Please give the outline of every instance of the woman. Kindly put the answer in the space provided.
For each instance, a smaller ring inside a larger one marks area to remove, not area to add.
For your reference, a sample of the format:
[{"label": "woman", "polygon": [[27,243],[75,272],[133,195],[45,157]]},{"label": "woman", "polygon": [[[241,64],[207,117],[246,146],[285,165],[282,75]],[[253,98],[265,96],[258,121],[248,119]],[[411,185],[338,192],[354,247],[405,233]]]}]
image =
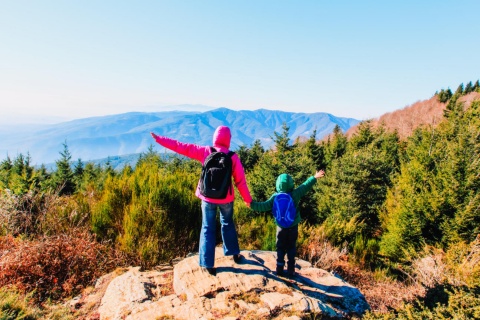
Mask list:
[{"label": "woman", "polygon": [[[216,269],[214,268],[215,256],[216,234],[216,219],[217,207],[220,211],[221,232],[223,241],[223,248],[225,256],[232,255],[235,262],[239,262],[241,258],[236,229],[233,220],[233,208],[234,196],[233,187],[230,183],[230,189],[226,196],[220,199],[214,198],[208,198],[200,193],[200,180],[196,189],[196,196],[201,199],[202,217],[202,227],[200,236],[199,251],[199,265],[212,275],[216,275]],[[175,152],[198,161],[204,164],[205,160],[212,152],[217,151],[228,154],[230,150],[231,133],[229,128],[225,126],[219,126],[215,131],[213,138],[213,149],[209,146],[201,146],[189,143],[184,143],[163,136],[159,136],[152,132],[151,134],[157,143]],[[246,182],[244,170],[238,155],[231,155],[232,165],[232,176],[236,186],[247,206],[249,206],[252,199]]]}]

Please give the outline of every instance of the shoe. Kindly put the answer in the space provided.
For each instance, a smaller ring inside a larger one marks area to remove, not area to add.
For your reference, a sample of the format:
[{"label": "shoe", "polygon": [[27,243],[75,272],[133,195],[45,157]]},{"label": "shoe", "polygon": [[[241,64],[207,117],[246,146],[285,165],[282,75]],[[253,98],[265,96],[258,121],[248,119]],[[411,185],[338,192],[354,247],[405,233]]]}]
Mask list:
[{"label": "shoe", "polygon": [[208,272],[210,275],[215,276],[216,276],[216,268],[213,267],[211,268],[202,267],[202,270]]},{"label": "shoe", "polygon": [[240,263],[241,260],[243,256],[239,254],[235,254],[234,256],[233,254],[233,259],[235,263]]},{"label": "shoe", "polygon": [[283,277],[284,275],[284,267],[282,266],[277,266],[276,268],[276,272],[277,276]]},{"label": "shoe", "polygon": [[288,267],[287,270],[287,277],[289,278],[293,278],[295,275],[295,268]]}]

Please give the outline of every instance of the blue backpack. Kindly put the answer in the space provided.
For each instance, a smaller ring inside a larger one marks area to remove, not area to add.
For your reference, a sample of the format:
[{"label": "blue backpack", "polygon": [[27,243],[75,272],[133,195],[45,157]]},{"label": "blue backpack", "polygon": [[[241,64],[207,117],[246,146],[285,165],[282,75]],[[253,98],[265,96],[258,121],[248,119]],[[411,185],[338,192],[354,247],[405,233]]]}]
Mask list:
[{"label": "blue backpack", "polygon": [[292,197],[287,193],[278,193],[275,197],[273,204],[272,212],[275,219],[277,223],[280,227],[286,228],[290,227],[293,223],[296,217],[296,209]]}]

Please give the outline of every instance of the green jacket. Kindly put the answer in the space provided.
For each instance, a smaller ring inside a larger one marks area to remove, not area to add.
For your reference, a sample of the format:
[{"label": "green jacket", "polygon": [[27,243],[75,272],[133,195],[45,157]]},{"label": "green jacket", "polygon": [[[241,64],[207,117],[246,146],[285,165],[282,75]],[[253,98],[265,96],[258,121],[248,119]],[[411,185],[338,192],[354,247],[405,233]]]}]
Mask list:
[{"label": "green jacket", "polygon": [[263,202],[258,202],[252,201],[250,208],[255,211],[263,212],[272,210],[275,197],[280,192],[286,192],[290,194],[294,202],[297,213],[295,220],[292,225],[293,226],[297,225],[301,221],[301,217],[300,213],[298,209],[298,204],[300,200],[308,191],[312,189],[315,184],[317,179],[313,176],[309,177],[306,181],[296,188],[294,190],[294,184],[293,180],[291,176],[287,174],[281,174],[277,179],[276,183],[276,187],[277,193],[273,194],[267,201]]}]

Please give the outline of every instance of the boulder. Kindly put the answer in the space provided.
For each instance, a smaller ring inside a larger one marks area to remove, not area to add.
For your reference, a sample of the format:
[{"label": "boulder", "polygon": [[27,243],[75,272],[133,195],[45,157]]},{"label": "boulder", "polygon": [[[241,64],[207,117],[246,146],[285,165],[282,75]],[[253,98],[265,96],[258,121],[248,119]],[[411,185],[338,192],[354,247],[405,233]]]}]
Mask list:
[{"label": "boulder", "polygon": [[171,270],[152,270],[144,273],[138,268],[131,268],[110,282],[102,299],[98,312],[101,320],[128,319],[140,319],[144,320],[161,318],[168,319],[205,319],[280,318],[297,319],[303,315],[312,314],[339,318],[362,314],[369,309],[369,305],[359,290],[339,278],[324,270],[315,268],[309,263],[298,258],[296,262],[296,275],[291,279],[277,276],[274,272],[276,265],[276,253],[268,251],[242,251],[243,258],[236,264],[231,256],[224,256],[222,248],[217,248],[215,264],[217,275],[213,276],[198,266],[198,255],[193,255],[182,260]]}]

